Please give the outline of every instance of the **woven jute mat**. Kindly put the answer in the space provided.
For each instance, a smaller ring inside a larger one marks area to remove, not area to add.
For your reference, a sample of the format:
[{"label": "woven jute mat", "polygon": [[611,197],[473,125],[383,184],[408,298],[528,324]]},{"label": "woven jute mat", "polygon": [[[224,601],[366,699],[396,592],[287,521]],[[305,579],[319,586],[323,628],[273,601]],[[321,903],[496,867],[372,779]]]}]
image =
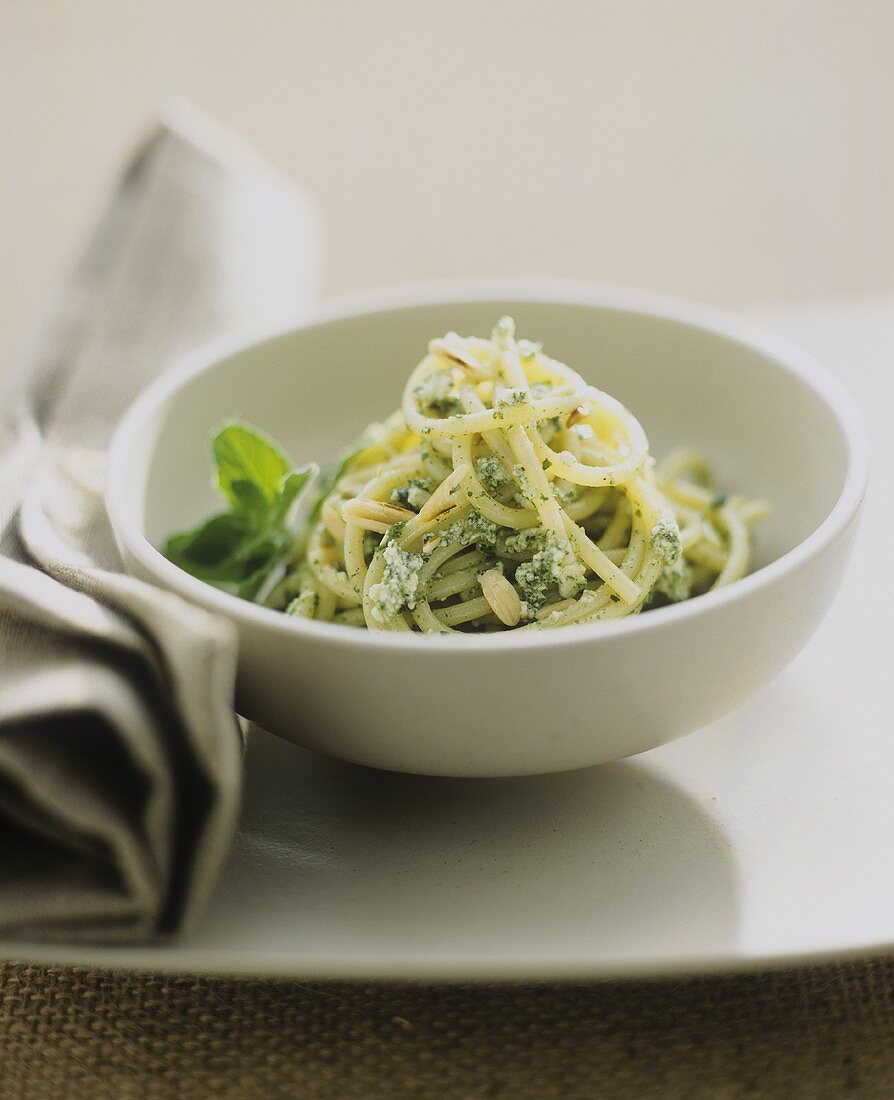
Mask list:
[{"label": "woven jute mat", "polygon": [[382,985],[178,977],[11,965],[0,966],[0,1096],[5,1100],[201,1097],[294,1097],[333,1100],[514,1098],[785,1097],[894,1097],[894,960],[881,960],[728,977],[637,983],[542,985]]}]

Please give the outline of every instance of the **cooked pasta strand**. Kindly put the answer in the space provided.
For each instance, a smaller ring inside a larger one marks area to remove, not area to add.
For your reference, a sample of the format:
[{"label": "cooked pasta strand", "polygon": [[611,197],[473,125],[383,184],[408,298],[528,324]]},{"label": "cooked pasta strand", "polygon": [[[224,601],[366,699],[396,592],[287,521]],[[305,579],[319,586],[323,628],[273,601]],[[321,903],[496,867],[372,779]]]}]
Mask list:
[{"label": "cooked pasta strand", "polygon": [[679,448],[656,467],[642,426],[627,409],[565,365],[545,356],[539,346],[516,338],[512,320],[503,317],[489,339],[449,334],[433,341],[406,384],[399,412],[366,431],[367,444],[354,455],[325,499],[270,602],[297,615],[388,631],[446,633],[515,629],[537,630],[624,617],[659,599],[676,600],[734,582],[749,568],[751,528],[767,514],[765,503],[716,492],[706,459],[694,451]]}]

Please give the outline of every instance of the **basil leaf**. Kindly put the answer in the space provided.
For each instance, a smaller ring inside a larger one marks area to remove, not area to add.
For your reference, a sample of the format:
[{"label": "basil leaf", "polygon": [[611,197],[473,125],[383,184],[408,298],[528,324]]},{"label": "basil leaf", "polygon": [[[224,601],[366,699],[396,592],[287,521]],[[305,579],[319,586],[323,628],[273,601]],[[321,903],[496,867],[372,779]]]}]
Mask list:
[{"label": "basil leaf", "polygon": [[245,567],[238,559],[238,551],[253,534],[243,517],[234,513],[224,513],[213,517],[194,530],[175,535],[168,539],[165,548],[165,555],[173,562],[193,575],[207,580],[234,581],[241,580],[245,573]]},{"label": "basil leaf", "polygon": [[299,469],[292,469],[290,460],[273,442],[249,426],[230,422],[213,437],[212,450],[217,465],[219,489],[231,504],[231,510],[214,516],[195,529],[171,536],[164,547],[169,559],[192,575],[249,599],[255,598],[274,569],[286,562],[294,537],[287,524],[289,514],[299,495],[318,472],[316,464],[311,463]]},{"label": "basil leaf", "polygon": [[299,469],[292,469],[284,477],[279,488],[274,517],[274,522],[284,522],[288,515],[290,508],[309,481],[319,473],[319,467],[314,463],[310,463]]},{"label": "basil leaf", "polygon": [[254,601],[272,571],[283,563],[289,552],[292,540],[291,535],[283,528],[265,537],[246,550],[244,557],[245,572],[244,579],[237,590],[237,596]]},{"label": "basil leaf", "polygon": [[219,488],[234,507],[243,507],[249,493],[243,484],[236,488],[236,484],[247,482],[254,486],[260,498],[268,504],[274,504],[282,481],[292,464],[274,442],[255,429],[247,425],[231,422],[223,427],[213,439],[212,450],[217,466]]},{"label": "basil leaf", "polygon": [[271,571],[278,562],[274,557],[259,566],[237,589],[236,594],[243,599],[254,601]]},{"label": "basil leaf", "polygon": [[260,489],[254,482],[243,479],[236,479],[231,482],[229,496],[237,510],[246,513],[252,513],[263,514],[269,510],[270,504]]}]

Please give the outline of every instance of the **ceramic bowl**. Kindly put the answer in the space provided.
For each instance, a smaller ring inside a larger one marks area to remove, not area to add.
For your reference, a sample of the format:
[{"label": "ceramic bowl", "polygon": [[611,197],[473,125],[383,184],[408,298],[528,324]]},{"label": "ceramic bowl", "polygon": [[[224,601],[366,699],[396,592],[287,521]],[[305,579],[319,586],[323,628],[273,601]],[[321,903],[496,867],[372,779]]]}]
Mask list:
[{"label": "ceramic bowl", "polygon": [[[204,350],[177,365],[134,402],[115,435],[110,454],[107,506],[125,563],[132,573],[230,619],[239,628],[240,658],[236,701],[239,712],[283,737],[333,756],[379,768],[454,776],[520,775],[579,768],[642,752],[704,726],[733,708],[779,673],[807,642],[830,605],[847,564],[865,486],[866,452],[861,424],[845,391],[810,355],[767,333],[704,308],[633,293],[551,283],[491,283],[391,291],[333,306],[315,323]],[[626,404],[645,426],[654,455],[684,442],[706,453],[722,485],[771,502],[771,515],[757,530],[753,572],[727,589],[619,621],[540,632],[461,638],[383,633],[297,619],[231,597],[177,569],[158,551],[168,533],[192,525],[216,507],[209,476],[209,437],[220,421],[235,417],[256,424],[281,442],[298,462],[330,459],[367,425],[397,408],[405,379],[433,336],[452,329],[464,334],[487,334],[498,316],[512,314],[520,332]]]}]

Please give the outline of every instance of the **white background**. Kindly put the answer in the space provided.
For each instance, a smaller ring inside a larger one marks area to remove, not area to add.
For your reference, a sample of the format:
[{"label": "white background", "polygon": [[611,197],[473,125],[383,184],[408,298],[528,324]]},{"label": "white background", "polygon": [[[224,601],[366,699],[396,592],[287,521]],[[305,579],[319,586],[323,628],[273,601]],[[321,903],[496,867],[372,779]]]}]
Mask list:
[{"label": "white background", "polygon": [[650,287],[720,303],[894,290],[894,5],[888,0],[545,0],[330,0],[0,0],[0,363],[7,368],[71,256],[133,139],[170,96],[181,95],[236,129],[319,198],[327,220],[325,293],[426,276],[474,274],[556,274]]}]

